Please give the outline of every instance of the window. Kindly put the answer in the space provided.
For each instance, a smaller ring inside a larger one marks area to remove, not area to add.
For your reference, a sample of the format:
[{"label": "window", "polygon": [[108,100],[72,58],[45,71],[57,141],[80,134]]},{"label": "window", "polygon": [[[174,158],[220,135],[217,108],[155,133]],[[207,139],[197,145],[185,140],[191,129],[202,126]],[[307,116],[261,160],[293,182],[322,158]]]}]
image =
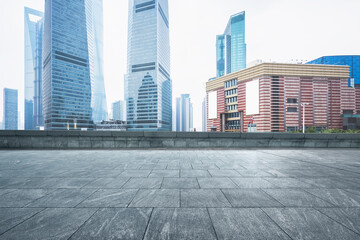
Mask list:
[{"label": "window", "polygon": [[237,79],[233,79],[233,80],[228,81],[224,83],[224,87],[227,88],[229,88],[237,85]]},{"label": "window", "polygon": [[287,132],[292,132],[297,131],[297,127],[287,127]]},{"label": "window", "polygon": [[343,110],[343,114],[346,115],[352,115],[353,114],[353,110]]},{"label": "window", "polygon": [[297,112],[297,108],[295,107],[288,107],[287,110],[287,112]]},{"label": "window", "polygon": [[295,98],[288,98],[287,101],[287,103],[297,103],[297,99]]}]

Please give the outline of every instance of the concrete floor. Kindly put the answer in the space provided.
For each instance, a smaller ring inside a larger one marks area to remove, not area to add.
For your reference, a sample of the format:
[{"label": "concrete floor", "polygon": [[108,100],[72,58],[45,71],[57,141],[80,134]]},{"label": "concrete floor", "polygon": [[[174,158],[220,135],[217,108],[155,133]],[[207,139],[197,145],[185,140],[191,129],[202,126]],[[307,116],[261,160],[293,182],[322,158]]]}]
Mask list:
[{"label": "concrete floor", "polygon": [[293,150],[182,150],[84,151],[0,151],[0,239],[182,239],[360,239],[360,150],[323,150],[319,149]]}]

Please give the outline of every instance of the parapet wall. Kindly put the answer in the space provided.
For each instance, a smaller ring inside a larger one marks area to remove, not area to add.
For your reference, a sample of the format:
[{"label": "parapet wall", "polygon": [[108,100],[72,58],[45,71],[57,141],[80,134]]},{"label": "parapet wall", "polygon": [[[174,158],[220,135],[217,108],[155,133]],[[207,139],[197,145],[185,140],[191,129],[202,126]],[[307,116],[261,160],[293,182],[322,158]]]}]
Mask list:
[{"label": "parapet wall", "polygon": [[183,132],[108,132],[86,131],[0,131],[0,149],[109,149],[164,148],[229,148],[233,149],[244,148],[360,148],[360,134],[309,134],[275,133],[227,133]]}]

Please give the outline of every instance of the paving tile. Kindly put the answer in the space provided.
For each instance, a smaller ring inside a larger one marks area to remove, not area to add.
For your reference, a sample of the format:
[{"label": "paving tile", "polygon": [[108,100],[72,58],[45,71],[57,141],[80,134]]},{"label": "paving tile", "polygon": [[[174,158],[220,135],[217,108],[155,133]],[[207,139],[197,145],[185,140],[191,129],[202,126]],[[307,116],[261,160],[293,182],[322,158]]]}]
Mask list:
[{"label": "paving tile", "polygon": [[151,172],[151,170],[125,170],[118,176],[121,177],[148,177]]},{"label": "paving tile", "polygon": [[192,168],[195,170],[207,170],[214,169],[219,170],[219,167],[215,164],[192,164]]},{"label": "paving tile", "polygon": [[20,190],[13,191],[6,194],[0,196],[0,207],[22,207],[50,193],[55,190],[43,189],[18,189]]},{"label": "paving tile", "polygon": [[237,172],[238,172],[242,175],[240,176],[247,177],[272,177],[273,175],[264,171],[260,170],[253,170],[245,169],[247,170],[238,169]]},{"label": "paving tile", "polygon": [[149,178],[157,177],[155,178],[162,177],[179,177],[180,173],[179,175],[179,170],[154,170],[150,173]]},{"label": "paving tile", "polygon": [[357,195],[343,190],[337,189],[306,189],[306,191],[333,204],[333,205],[341,207],[360,207],[360,195]]},{"label": "paving tile", "polygon": [[241,176],[238,171],[232,170],[209,170],[209,174],[210,173],[212,177],[241,177]]},{"label": "paving tile", "polygon": [[314,188],[315,186],[308,183],[302,182],[294,178],[263,178],[266,180],[280,188]]},{"label": "paving tile", "polygon": [[314,209],[304,208],[288,209],[277,208],[279,209],[263,209],[292,239],[319,239],[317,240],[328,239],[336,240],[359,239],[360,236],[341,225],[318,211]]},{"label": "paving tile", "polygon": [[80,208],[89,207],[93,208],[96,207],[127,207],[128,205],[134,197],[138,190],[134,189],[100,189],[85,200],[80,204],[76,207],[82,207]]},{"label": "paving tile", "polygon": [[120,188],[131,178],[127,177],[125,178],[98,178],[93,181],[90,182],[84,186],[83,187],[83,188],[88,189],[97,189],[102,188],[109,189],[116,188]]},{"label": "paving tile", "polygon": [[277,188],[275,185],[261,178],[231,178],[232,181],[236,183],[239,188]]},{"label": "paving tile", "polygon": [[225,195],[226,197],[233,207],[282,207],[282,205],[277,201],[272,198],[261,190],[259,189],[222,189],[222,191]]},{"label": "paving tile", "polygon": [[139,189],[142,188],[155,189],[160,188],[163,180],[163,178],[132,178],[122,187],[125,188]]},{"label": "paving tile", "polygon": [[158,189],[154,190],[140,189],[129,206],[130,207],[180,207],[180,190],[176,189]]},{"label": "paving tile", "polygon": [[225,208],[210,208],[209,211],[218,239],[220,240],[224,239],[229,240],[249,240],[278,239],[291,239],[260,209],[247,209]]},{"label": "paving tile", "polygon": [[179,239],[191,239],[208,240],[217,239],[210,219],[207,210],[202,208],[195,209],[177,208],[156,208],[153,212],[151,218],[148,229],[145,235],[145,240]]},{"label": "paving tile", "polygon": [[148,208],[120,208],[112,209],[106,208],[108,209],[102,209],[95,213],[70,239],[121,239],[132,240],[142,239],[144,235],[146,228],[152,209]]},{"label": "paving tile", "polygon": [[334,206],[328,202],[323,200],[308,193],[302,190],[292,189],[263,189],[263,190],[282,204],[287,207],[327,207]]},{"label": "paving tile", "polygon": [[58,178],[55,180],[57,180],[55,184],[51,187],[54,188],[81,188],[93,181],[96,179],[94,178]]},{"label": "paving tile", "polygon": [[350,229],[360,234],[360,208],[319,208],[318,210],[329,217],[345,226]]},{"label": "paving tile", "polygon": [[0,235],[4,233],[6,231],[16,226],[17,225],[33,216],[42,210],[44,210],[41,208],[2,208],[0,211]]},{"label": "paving tile", "polygon": [[182,189],[181,192],[181,207],[231,207],[231,205],[225,197],[223,193],[218,189]]},{"label": "paving tile", "polygon": [[168,164],[164,163],[165,164],[143,164],[140,168],[140,169],[145,170],[150,170],[157,169],[161,170],[162,169],[166,169],[166,168]]},{"label": "paving tile", "polygon": [[184,178],[193,177],[211,177],[211,176],[207,170],[180,170],[180,177]]},{"label": "paving tile", "polygon": [[0,188],[8,188],[25,189],[50,188],[55,185],[58,180],[54,178],[7,178],[9,179],[0,180]]},{"label": "paving tile", "polygon": [[64,207],[74,207],[90,196],[92,194],[95,192],[95,189],[56,189],[56,190],[45,196],[32,202],[25,207],[45,207],[49,208],[54,207],[52,208],[59,207],[57,208]]},{"label": "paving tile", "polygon": [[228,178],[198,178],[199,184],[200,184],[200,188],[237,188],[237,185]]},{"label": "paving tile", "polygon": [[196,189],[200,187],[196,178],[164,178],[161,188],[166,189]]},{"label": "paving tile", "polygon": [[56,208],[51,209],[47,209],[43,211],[19,225],[2,235],[1,234],[1,239],[25,239],[29,240],[46,239],[67,239],[88,219],[92,216],[96,209],[84,209],[62,208],[60,209]]},{"label": "paving tile", "polygon": [[299,178],[299,180],[303,181],[310,184],[317,186],[315,187],[325,188],[336,189],[334,188],[345,189],[360,189],[360,180],[357,178]]}]

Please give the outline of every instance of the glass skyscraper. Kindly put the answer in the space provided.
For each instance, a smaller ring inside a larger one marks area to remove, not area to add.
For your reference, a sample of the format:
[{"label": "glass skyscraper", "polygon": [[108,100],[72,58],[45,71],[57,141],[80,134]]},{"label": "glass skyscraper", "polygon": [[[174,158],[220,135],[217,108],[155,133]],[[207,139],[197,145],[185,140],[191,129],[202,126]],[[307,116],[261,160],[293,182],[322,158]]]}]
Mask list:
[{"label": "glass skyscraper", "polygon": [[241,12],[230,17],[230,19],[225,30],[224,34],[216,36],[216,44],[217,78],[227,74],[241,70],[246,68],[246,54],[245,31],[245,12]]},{"label": "glass skyscraper", "polygon": [[45,0],[45,7],[44,35],[43,44],[43,89],[45,129],[50,130],[65,130],[69,127],[70,129],[81,128],[92,128],[91,91],[90,67],[86,15],[86,7],[85,0]]},{"label": "glass skyscraper", "polygon": [[24,105],[25,109],[24,116],[24,129],[27,130],[36,129],[43,125],[42,100],[42,46],[43,24],[43,13],[39,11],[25,7],[24,12],[24,45],[25,43],[24,51],[25,67],[24,90],[25,90],[24,94],[25,100]]},{"label": "glass skyscraper", "polygon": [[171,131],[172,127],[172,84],[170,74],[170,59],[169,26],[168,0],[129,0],[128,46],[127,67],[127,74],[125,77],[125,95],[128,126],[128,131]]},{"label": "glass skyscraper", "polygon": [[85,0],[86,6],[86,15],[87,27],[88,41],[89,57],[90,71],[91,85],[92,95],[91,102],[93,122],[99,122],[102,120],[107,120],[108,116],[105,88],[103,70],[103,0]]},{"label": "glass skyscraper", "polygon": [[3,111],[4,129],[7,130],[17,130],[18,128],[18,90],[10,89],[5,88],[3,91],[3,102],[4,106],[3,107]]},{"label": "glass skyscraper", "polygon": [[190,95],[188,94],[181,94],[180,98],[176,98],[176,131],[180,132],[189,132],[193,127],[193,106],[191,102]]},{"label": "glass skyscraper", "polygon": [[107,112],[103,72],[103,59],[102,0],[45,0],[45,14],[43,50],[43,88],[45,128],[51,130],[64,130],[68,128],[72,129],[89,128],[93,128],[93,121],[97,122],[107,119]]},{"label": "glass skyscraper", "polygon": [[350,66],[350,73],[349,86],[353,86],[357,88],[360,88],[360,55],[345,55],[341,56],[324,56],[306,63],[309,64],[314,64],[335,65],[343,65]]}]

